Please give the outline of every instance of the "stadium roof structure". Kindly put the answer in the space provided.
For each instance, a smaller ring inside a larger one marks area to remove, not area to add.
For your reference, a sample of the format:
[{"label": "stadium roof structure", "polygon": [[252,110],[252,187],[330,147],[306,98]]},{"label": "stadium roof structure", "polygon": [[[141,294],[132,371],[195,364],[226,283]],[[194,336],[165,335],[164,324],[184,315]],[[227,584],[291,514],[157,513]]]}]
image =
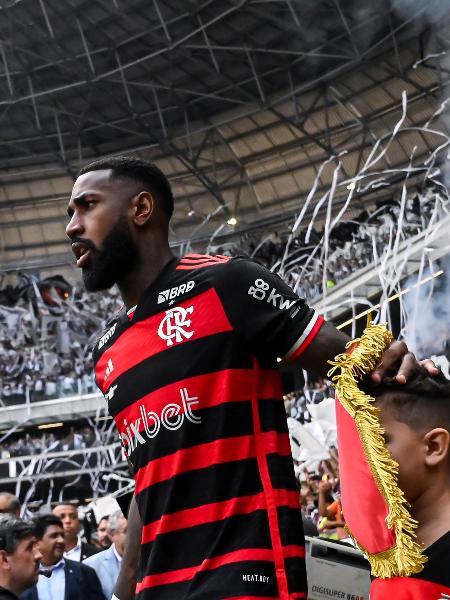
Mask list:
[{"label": "stadium roof structure", "polygon": [[[171,235],[176,243],[205,243],[213,237],[287,219],[297,212],[316,182],[318,192],[332,185],[336,170],[330,157],[339,156],[341,176],[350,186],[377,139],[390,134],[403,114],[404,133],[395,140],[381,163],[394,174],[397,167],[410,164],[412,154],[425,157],[442,142],[438,135],[421,129],[444,102],[448,76],[447,31],[441,32],[448,15],[445,1],[426,4],[412,0],[67,0],[0,0],[0,271],[65,265],[73,262],[64,233],[68,195],[79,167],[98,156],[129,153],[155,161],[169,177],[177,200]],[[373,197],[393,192],[373,186]],[[232,217],[238,220],[235,229],[226,223]],[[355,200],[368,195],[355,191]]]}]

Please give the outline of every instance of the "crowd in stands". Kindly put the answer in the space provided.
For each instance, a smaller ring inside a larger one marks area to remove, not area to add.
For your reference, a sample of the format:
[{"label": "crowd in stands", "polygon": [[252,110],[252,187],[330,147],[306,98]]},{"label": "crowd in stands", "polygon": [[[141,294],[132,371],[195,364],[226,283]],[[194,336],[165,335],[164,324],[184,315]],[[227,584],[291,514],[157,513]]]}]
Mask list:
[{"label": "crowd in stands", "polygon": [[45,452],[57,452],[89,448],[93,446],[105,445],[111,442],[110,435],[98,428],[94,428],[90,426],[84,426],[80,427],[70,427],[70,432],[62,431],[59,433],[39,431],[31,433],[19,434],[13,436],[15,439],[3,441],[1,445],[0,458],[4,459],[24,456],[41,455]]},{"label": "crowd in stands", "polygon": [[400,242],[411,238],[425,230],[431,221],[435,222],[450,212],[450,202],[430,187],[423,191],[407,198],[403,213],[400,201],[388,201],[380,202],[373,211],[362,210],[353,220],[342,220],[332,229],[328,238],[326,257],[323,243],[324,227],[320,230],[313,227],[301,230],[292,238],[287,255],[285,256],[286,245],[289,234],[274,232],[262,243],[258,243],[258,239],[248,240],[247,253],[263,265],[280,273],[287,283],[293,287],[300,296],[312,301],[323,293],[323,274],[325,268],[325,284],[328,289],[343,281],[351,274],[379,260],[388,249],[392,247],[398,233]]},{"label": "crowd in stands", "polygon": [[81,285],[73,287],[60,276],[40,281],[23,277],[19,285],[6,287],[0,291],[0,405],[20,404],[97,392],[93,377],[93,365],[91,357],[91,348],[108,321],[121,306],[116,292],[98,295],[88,295]]},{"label": "crowd in stands", "polygon": [[[324,401],[334,400],[334,391],[330,381],[320,379],[299,390],[290,393],[284,396],[285,407],[291,435],[291,446],[295,445],[296,431],[292,424],[293,419],[307,430],[308,436],[305,440],[300,435],[298,448],[302,448],[302,452],[299,456],[293,447],[294,466],[299,490],[299,499],[304,520],[305,531],[311,535],[317,535],[333,539],[344,539],[346,535],[343,527],[345,522],[340,509],[339,466],[339,459],[334,437],[329,445],[323,442],[328,438],[327,431],[329,424],[320,425],[321,419],[317,417],[314,423],[314,406],[320,405]],[[315,450],[317,445],[323,445],[323,458],[318,457]],[[314,438],[314,452],[308,452],[308,440]],[[327,411],[333,421],[332,412],[328,403]],[[331,428],[335,430],[335,423]]]}]

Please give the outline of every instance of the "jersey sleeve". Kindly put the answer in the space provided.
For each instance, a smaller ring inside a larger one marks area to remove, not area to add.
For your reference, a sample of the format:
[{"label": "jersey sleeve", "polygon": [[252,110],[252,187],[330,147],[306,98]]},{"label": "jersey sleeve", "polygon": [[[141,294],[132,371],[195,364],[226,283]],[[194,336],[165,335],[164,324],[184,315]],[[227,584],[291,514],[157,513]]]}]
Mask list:
[{"label": "jersey sleeve", "polygon": [[222,278],[219,292],[232,326],[243,338],[245,342],[256,353],[262,352],[269,357],[290,361],[297,359],[313,340],[323,323],[323,318],[316,314],[281,278],[264,267],[250,260],[242,258],[235,258],[226,266],[226,275]]}]

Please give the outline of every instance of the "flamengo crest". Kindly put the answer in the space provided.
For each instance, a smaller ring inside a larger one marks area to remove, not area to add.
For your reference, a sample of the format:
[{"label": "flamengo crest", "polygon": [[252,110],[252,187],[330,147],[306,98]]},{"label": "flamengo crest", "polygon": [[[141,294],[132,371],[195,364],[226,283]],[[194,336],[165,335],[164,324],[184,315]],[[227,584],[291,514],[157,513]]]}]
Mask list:
[{"label": "flamengo crest", "polygon": [[193,313],[194,305],[187,308],[179,306],[166,311],[166,315],[162,320],[158,328],[158,334],[160,338],[166,340],[168,346],[172,346],[174,342],[179,343],[192,337],[194,331],[190,331],[186,330],[191,326],[191,320],[187,316]]}]

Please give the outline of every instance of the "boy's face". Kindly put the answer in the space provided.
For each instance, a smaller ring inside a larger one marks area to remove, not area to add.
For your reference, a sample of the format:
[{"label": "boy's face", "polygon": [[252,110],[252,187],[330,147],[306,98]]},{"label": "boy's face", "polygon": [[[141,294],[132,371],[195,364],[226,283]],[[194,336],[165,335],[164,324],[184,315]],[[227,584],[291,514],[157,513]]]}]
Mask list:
[{"label": "boy's face", "polygon": [[412,504],[422,491],[422,487],[425,483],[426,479],[426,468],[424,457],[425,448],[424,444],[423,435],[413,430],[410,426],[403,422],[398,420],[394,410],[387,404],[377,402],[377,405],[381,410],[380,418],[382,426],[385,431],[385,438],[386,444],[393,458],[399,465],[398,485],[403,491],[408,502]]}]

